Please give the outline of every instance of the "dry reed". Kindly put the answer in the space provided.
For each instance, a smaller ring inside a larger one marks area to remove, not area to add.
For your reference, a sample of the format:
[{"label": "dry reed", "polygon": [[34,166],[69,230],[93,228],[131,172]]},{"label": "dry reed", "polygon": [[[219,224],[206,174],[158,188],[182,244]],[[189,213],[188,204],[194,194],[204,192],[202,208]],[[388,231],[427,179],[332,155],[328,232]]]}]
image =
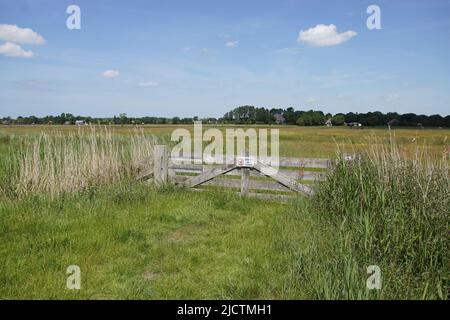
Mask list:
[{"label": "dry reed", "polygon": [[65,134],[49,134],[43,133],[37,136],[25,139],[22,144],[25,145],[15,154],[11,170],[12,176],[11,182],[14,192],[19,196],[35,193],[47,193],[53,197],[68,192],[73,192],[89,186],[111,184],[130,177],[135,174],[138,167],[138,162],[144,158],[151,158],[155,138],[137,130],[126,136],[113,135],[108,128],[97,129],[93,127],[79,129],[77,133]]}]

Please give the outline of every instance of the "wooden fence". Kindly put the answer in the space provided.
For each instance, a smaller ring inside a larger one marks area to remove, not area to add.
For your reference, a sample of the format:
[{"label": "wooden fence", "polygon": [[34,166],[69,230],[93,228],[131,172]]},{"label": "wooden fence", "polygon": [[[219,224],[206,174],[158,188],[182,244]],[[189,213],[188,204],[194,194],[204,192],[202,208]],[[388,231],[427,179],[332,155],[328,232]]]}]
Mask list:
[{"label": "wooden fence", "polygon": [[141,164],[141,168],[138,178],[140,179],[153,177],[154,181],[157,185],[172,183],[189,187],[197,191],[205,191],[210,187],[229,188],[238,189],[241,195],[266,199],[285,201],[289,199],[297,192],[311,196],[314,192],[314,183],[325,179],[327,170],[331,168],[333,164],[330,159],[320,158],[294,158],[280,157],[279,162],[279,170],[273,170],[270,166],[270,158],[256,159],[246,156],[227,157],[225,165],[213,165],[205,164],[200,157],[184,158],[170,158],[169,149],[166,145],[158,145],[154,147],[153,159],[145,159]]}]

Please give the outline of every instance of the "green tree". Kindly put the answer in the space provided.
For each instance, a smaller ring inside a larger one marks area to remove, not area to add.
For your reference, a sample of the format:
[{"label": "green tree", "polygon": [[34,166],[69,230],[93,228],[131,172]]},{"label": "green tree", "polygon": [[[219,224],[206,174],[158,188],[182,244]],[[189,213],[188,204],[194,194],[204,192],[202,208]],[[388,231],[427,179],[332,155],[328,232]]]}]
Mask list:
[{"label": "green tree", "polygon": [[344,124],[345,120],[345,118],[343,114],[337,114],[331,118],[331,120],[333,124],[333,125],[340,126]]},{"label": "green tree", "polygon": [[119,120],[120,124],[125,125],[123,124],[127,124],[128,119],[127,118],[127,114],[125,113],[120,113],[119,116]]}]

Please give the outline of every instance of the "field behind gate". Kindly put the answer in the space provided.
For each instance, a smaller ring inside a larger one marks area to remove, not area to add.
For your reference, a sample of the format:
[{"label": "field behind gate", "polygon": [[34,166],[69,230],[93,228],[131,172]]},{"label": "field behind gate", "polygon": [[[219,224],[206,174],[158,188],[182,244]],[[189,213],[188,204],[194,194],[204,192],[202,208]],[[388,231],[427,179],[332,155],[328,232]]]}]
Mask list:
[{"label": "field behind gate", "polygon": [[[243,198],[219,188],[203,193],[194,193],[182,188],[155,189],[143,182],[134,181],[126,164],[133,164],[133,158],[145,155],[130,142],[134,128],[117,126],[110,129],[113,148],[99,146],[96,141],[81,145],[101,151],[97,160],[114,155],[117,161],[107,167],[89,171],[90,177],[83,171],[59,171],[42,163],[42,173],[53,172],[55,181],[80,174],[79,187],[67,192],[61,183],[61,192],[41,187],[47,185],[28,181],[22,195],[9,192],[1,194],[0,211],[0,298],[69,298],[73,299],[124,298],[152,299],[163,298],[375,298],[445,298],[448,290],[449,264],[448,244],[449,215],[448,130],[394,129],[396,147],[389,143],[390,135],[386,129],[365,129],[280,127],[281,156],[290,157],[332,158],[337,150],[367,153],[371,160],[357,167],[339,166],[326,182],[317,184],[320,192],[310,200],[300,196],[286,204]],[[3,190],[14,181],[9,175],[15,173],[21,156],[16,153],[31,145],[37,134],[43,131],[53,137],[58,131],[63,137],[80,129],[72,126],[0,126],[0,178]],[[383,273],[383,289],[371,291],[366,289],[366,267],[372,264],[379,265]],[[66,267],[72,264],[80,265],[82,275],[82,289],[74,292],[66,288]],[[143,126],[144,134],[155,134],[157,138],[146,143],[166,142],[174,126]],[[121,172],[109,180],[104,176],[118,163]],[[100,174],[104,177],[101,184],[90,178]],[[35,158],[29,156],[31,162],[41,157],[42,148]]]},{"label": "field behind gate", "polygon": [[[395,129],[390,132],[385,128],[374,128],[352,129],[345,127],[310,127],[288,126],[260,126],[256,125],[240,126],[227,125],[217,126],[203,125],[204,131],[210,127],[219,128],[223,132],[228,128],[264,128],[268,129],[275,128],[280,129],[280,155],[287,157],[307,157],[327,158],[335,156],[337,145],[349,152],[363,150],[374,143],[386,143],[393,134],[397,143],[403,146],[407,151],[412,152],[418,146],[426,144],[428,152],[433,155],[440,155],[449,142],[450,129],[433,129],[403,128]],[[63,133],[77,132],[80,128],[75,126],[50,125],[46,126],[34,125],[22,126],[0,126],[0,136],[39,134],[43,132],[52,133],[58,132]],[[175,128],[184,128],[192,132],[192,126],[162,125],[122,126],[109,126],[113,133],[121,135],[130,135],[137,128],[147,134],[168,138]],[[378,140],[374,141],[373,136],[377,136]]]}]

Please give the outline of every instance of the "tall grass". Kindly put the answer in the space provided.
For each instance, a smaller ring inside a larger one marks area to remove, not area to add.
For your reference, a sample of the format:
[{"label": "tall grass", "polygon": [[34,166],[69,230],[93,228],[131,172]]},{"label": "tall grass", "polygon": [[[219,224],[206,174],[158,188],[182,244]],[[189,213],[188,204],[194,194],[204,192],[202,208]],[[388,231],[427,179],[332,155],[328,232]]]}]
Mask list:
[{"label": "tall grass", "polygon": [[[426,147],[418,147],[412,157],[405,154],[392,140],[389,144],[374,143],[368,148],[359,161],[341,161],[329,175],[328,179],[320,185],[318,193],[313,200],[314,209],[312,214],[318,230],[329,235],[325,246],[315,248],[320,252],[303,256],[302,272],[306,272],[313,295],[323,298],[418,298],[443,299],[447,298],[450,261],[449,256],[450,189],[449,162],[447,158],[437,159],[427,156]],[[382,282],[382,290],[367,290],[366,279],[370,276],[366,273],[368,265],[377,265],[381,268]],[[319,231],[316,236],[320,237]]]},{"label": "tall grass", "polygon": [[69,192],[73,192],[92,185],[104,185],[118,182],[135,174],[139,168],[139,161],[145,158],[151,158],[155,139],[138,131],[126,136],[113,135],[108,128],[97,129],[93,127],[88,128],[81,128],[75,133],[66,134],[56,133],[52,134],[42,133],[38,135],[25,137],[19,142],[20,147],[12,151],[6,170],[7,176],[2,184],[3,193],[15,194],[19,197],[36,193],[45,193],[53,197]]}]

